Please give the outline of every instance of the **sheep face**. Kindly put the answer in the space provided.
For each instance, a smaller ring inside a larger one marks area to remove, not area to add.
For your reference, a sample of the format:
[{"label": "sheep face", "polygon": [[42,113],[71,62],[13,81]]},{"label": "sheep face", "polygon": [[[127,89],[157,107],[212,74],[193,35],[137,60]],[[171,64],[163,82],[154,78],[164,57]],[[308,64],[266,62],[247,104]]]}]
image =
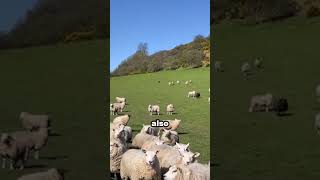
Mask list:
[{"label": "sheep face", "polygon": [[122,131],[124,131],[124,125],[120,124],[118,127],[113,129],[114,133],[114,135],[117,139],[118,138],[121,136]]},{"label": "sheep face", "polygon": [[142,150],[145,154],[146,158],[145,156],[145,161],[148,165],[152,166],[156,161],[157,157],[156,154],[157,156],[158,151],[147,151],[143,149]]},{"label": "sheep face", "polygon": [[189,146],[189,142],[188,144],[184,144],[180,143],[182,144],[176,142],[176,145],[174,147],[181,153],[185,152],[189,152],[189,147],[188,149]]},{"label": "sheep face", "polygon": [[164,174],[164,180],[172,180],[176,179],[176,177],[178,173],[178,167],[177,169],[176,165],[172,166],[171,166],[168,171],[168,172]]},{"label": "sheep face", "polygon": [[195,161],[198,156],[199,158],[200,153],[196,152],[197,153],[188,152],[184,152],[180,155],[182,155],[182,161],[184,165],[189,165],[189,164],[194,162]]}]

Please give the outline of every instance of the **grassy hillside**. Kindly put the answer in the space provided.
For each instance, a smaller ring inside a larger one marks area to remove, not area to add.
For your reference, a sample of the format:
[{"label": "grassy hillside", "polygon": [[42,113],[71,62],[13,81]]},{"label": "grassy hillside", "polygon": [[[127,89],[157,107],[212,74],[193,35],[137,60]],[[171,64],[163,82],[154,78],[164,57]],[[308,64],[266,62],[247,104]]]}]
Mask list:
[{"label": "grassy hillside", "polygon": [[[248,26],[221,24],[214,27],[214,41],[216,46],[214,59],[224,61],[226,72],[222,73],[215,73],[214,83],[216,99],[214,117],[214,157],[213,161],[216,165],[213,170],[214,177],[218,180],[226,179],[231,180],[245,179],[276,180],[287,179],[296,180],[307,179],[311,180],[319,178],[320,138],[313,128],[314,116],[320,110],[320,106],[315,103],[314,93],[315,85],[320,82],[318,43],[317,35],[320,30],[320,19],[307,20],[300,18],[296,18],[277,23],[270,23],[254,26]],[[290,116],[278,117],[271,113],[248,113],[249,100],[252,95],[269,92],[275,95],[281,95],[288,98]],[[257,73],[249,80],[244,80],[240,73],[240,64],[245,61],[251,61],[256,57],[263,57],[266,70]]]},{"label": "grassy hillside", "polygon": [[[200,68],[196,69],[171,71],[166,71],[154,73],[117,77],[113,77],[110,82],[111,91],[110,98],[113,103],[116,96],[122,97],[126,97],[129,105],[127,107],[124,112],[133,115],[128,125],[133,128],[135,134],[141,130],[143,124],[149,124],[151,120],[158,118],[162,119],[172,119],[176,118],[182,120],[181,125],[178,130],[181,142],[186,143],[190,142],[190,146],[192,151],[201,153],[200,160],[207,163],[210,158],[210,106],[207,101],[209,96],[208,88],[210,87],[210,83],[209,68]],[[148,104],[160,104],[160,117],[156,116],[150,116],[147,110]],[[194,81],[189,87],[182,83],[180,85],[168,86],[168,81],[175,81],[178,80],[183,81],[190,80]],[[177,114],[171,116],[166,114],[165,110],[166,106],[171,103],[175,105]],[[201,92],[201,98],[197,100],[192,98],[188,99],[186,94],[192,90],[196,90]],[[110,119],[113,120],[115,116],[110,115]]]},{"label": "grassy hillside", "polygon": [[106,64],[107,55],[105,51],[108,47],[105,41],[92,41],[68,45],[60,45],[34,48],[0,51],[0,79],[1,83],[0,94],[1,124],[0,133],[4,132],[13,131],[21,129],[21,123],[17,120],[18,116],[21,111],[28,111],[36,113],[50,112],[53,117],[53,130],[56,136],[50,136],[47,145],[40,154],[40,161],[31,160],[27,165],[26,169],[21,171],[19,170],[0,169],[0,175],[1,179],[15,179],[20,175],[43,170],[53,167],[62,168],[67,170],[66,179],[71,180],[90,179],[93,175],[99,179],[103,179],[106,175],[106,156],[105,152],[106,134],[104,112],[106,92],[106,82],[104,73],[107,69]]}]

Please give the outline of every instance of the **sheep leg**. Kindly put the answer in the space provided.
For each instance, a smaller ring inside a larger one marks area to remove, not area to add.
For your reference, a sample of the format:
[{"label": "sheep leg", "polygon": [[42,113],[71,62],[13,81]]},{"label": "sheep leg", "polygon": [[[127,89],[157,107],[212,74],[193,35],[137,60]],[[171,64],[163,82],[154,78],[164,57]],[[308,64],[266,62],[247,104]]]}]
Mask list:
[{"label": "sheep leg", "polygon": [[39,158],[39,150],[36,150],[34,153],[34,157],[37,161]]},{"label": "sheep leg", "polygon": [[14,162],[11,158],[10,163],[10,169],[13,170],[14,168]]},{"label": "sheep leg", "polygon": [[6,166],[6,158],[2,158],[2,168],[5,168]]},{"label": "sheep leg", "polygon": [[29,156],[29,149],[26,149],[24,156],[24,160],[27,161]]}]

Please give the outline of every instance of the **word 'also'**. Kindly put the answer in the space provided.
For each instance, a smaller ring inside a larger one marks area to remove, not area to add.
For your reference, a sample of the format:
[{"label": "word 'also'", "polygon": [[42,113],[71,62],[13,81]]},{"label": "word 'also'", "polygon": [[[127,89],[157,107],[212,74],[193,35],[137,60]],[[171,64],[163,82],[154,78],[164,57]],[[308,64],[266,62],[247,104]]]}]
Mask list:
[{"label": "word 'also'", "polygon": [[168,127],[169,125],[169,121],[157,119],[152,121],[151,122],[151,127]]}]

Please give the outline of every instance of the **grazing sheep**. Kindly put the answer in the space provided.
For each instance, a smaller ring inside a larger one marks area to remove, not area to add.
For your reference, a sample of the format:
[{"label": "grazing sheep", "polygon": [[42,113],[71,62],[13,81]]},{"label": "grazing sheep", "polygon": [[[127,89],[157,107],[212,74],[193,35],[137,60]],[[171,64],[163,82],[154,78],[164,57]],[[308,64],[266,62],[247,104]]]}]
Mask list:
[{"label": "grazing sheep", "polygon": [[215,61],[214,66],[214,70],[217,72],[224,72],[223,65],[221,61]]},{"label": "grazing sheep", "polygon": [[130,149],[123,154],[120,166],[120,174],[122,179],[141,180],[139,179],[150,180],[161,180],[161,175],[159,161],[157,157],[158,151],[148,151],[141,149],[143,150]]},{"label": "grazing sheep", "polygon": [[171,130],[175,131],[180,126],[181,120],[177,119],[173,119],[175,120],[168,120],[169,124],[169,126],[168,127],[164,127],[164,129]]},{"label": "grazing sheep", "polygon": [[116,107],[115,108],[114,104],[110,104],[110,111],[112,115],[118,115],[118,112],[121,111],[119,107],[118,106]]},{"label": "grazing sheep", "polygon": [[122,156],[126,151],[127,150],[126,146],[119,141],[115,140],[111,140],[110,143],[110,172],[113,173],[115,178],[116,178],[118,173],[120,173],[120,164],[122,157]]},{"label": "grazing sheep", "polygon": [[60,171],[54,168],[53,168],[43,172],[39,172],[31,174],[21,176],[21,177],[16,180],[64,180],[64,174]]},{"label": "grazing sheep", "polygon": [[254,65],[257,69],[261,69],[263,66],[262,67],[263,63],[262,65],[262,60],[257,58],[254,60]]},{"label": "grazing sheep", "polygon": [[173,113],[175,110],[174,105],[172,104],[167,105],[167,109],[166,107],[167,113],[169,115],[173,115]]},{"label": "grazing sheep", "polygon": [[1,135],[0,144],[0,153],[2,160],[2,168],[5,168],[6,166],[6,160],[9,160],[10,165],[10,169],[13,169],[18,165],[16,164],[20,162],[20,169],[24,169],[24,165],[26,160],[26,156],[28,149],[28,147],[24,144],[19,143],[10,135],[6,133],[4,133]]},{"label": "grazing sheep", "polygon": [[123,101],[126,105],[126,98],[122,97],[117,97],[115,98],[117,103],[122,103]]},{"label": "grazing sheep", "polygon": [[178,141],[179,143],[179,137],[177,132],[175,131],[163,129],[162,128],[163,132],[161,136],[161,140],[163,140],[166,144],[174,146],[172,145],[175,145]]},{"label": "grazing sheep", "polygon": [[250,103],[249,112],[251,112],[264,111],[269,112],[269,110],[272,110],[273,97],[272,94],[268,93],[264,95],[257,95],[252,97]]},{"label": "grazing sheep", "polygon": [[125,102],[120,102],[122,103],[115,102],[117,103],[113,103],[114,108],[118,109],[118,112],[120,109],[120,112],[123,112],[124,109],[126,104]]},{"label": "grazing sheep", "polygon": [[241,67],[241,71],[246,78],[251,72],[251,66],[248,62],[244,62],[246,63],[243,63]]},{"label": "grazing sheep", "polygon": [[188,98],[191,97],[195,98],[196,92],[197,91],[190,91],[190,93],[189,91],[187,96]]},{"label": "grazing sheep", "polygon": [[27,112],[21,112],[19,116],[19,120],[21,120],[23,128],[24,128],[27,130],[31,131],[35,130],[39,128],[46,128],[50,129],[51,117],[50,119],[49,115],[37,115]]},{"label": "grazing sheep", "polygon": [[148,112],[150,112],[150,115],[153,115],[153,113],[157,113],[155,114],[160,115],[160,106],[158,105],[148,105]]},{"label": "grazing sheep", "polygon": [[46,128],[41,128],[37,130],[39,131],[31,131],[33,132],[25,131],[18,131],[11,133],[10,134],[11,137],[18,143],[23,145],[27,147],[26,152],[25,160],[27,160],[30,152],[32,149],[34,152],[34,157],[35,159],[39,159],[39,153],[42,148],[47,145],[48,139],[48,129]]},{"label": "grazing sheep", "polygon": [[113,121],[113,124],[123,124],[124,126],[128,126],[127,125],[129,121],[131,116],[129,115],[124,115],[116,117]]},{"label": "grazing sheep", "polygon": [[316,114],[315,118],[314,127],[319,135],[320,135],[320,113],[319,113],[317,114]]}]

